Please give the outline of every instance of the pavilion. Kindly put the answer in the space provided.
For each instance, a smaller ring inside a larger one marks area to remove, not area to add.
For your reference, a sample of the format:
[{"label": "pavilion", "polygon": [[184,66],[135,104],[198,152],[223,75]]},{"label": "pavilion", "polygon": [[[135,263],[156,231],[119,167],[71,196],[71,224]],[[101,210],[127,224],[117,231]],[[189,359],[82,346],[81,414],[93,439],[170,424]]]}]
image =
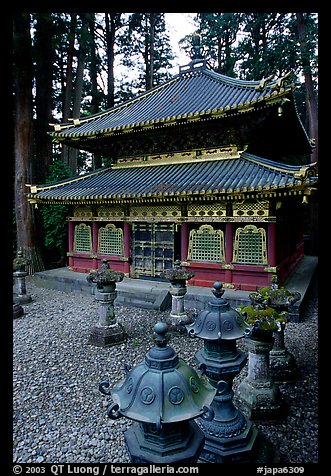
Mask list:
[{"label": "pavilion", "polygon": [[102,155],[107,165],[97,170],[48,185],[30,185],[28,199],[31,204],[67,204],[70,211],[68,218],[68,266],[72,271],[86,272],[98,268],[104,258],[108,258],[111,267],[133,278],[160,278],[165,270],[172,267],[175,260],[180,259],[182,266],[195,272],[189,284],[210,287],[216,279],[232,289],[253,290],[270,284],[272,275],[276,273],[281,283],[287,278],[304,255],[304,208],[309,200],[316,200],[317,184],[317,163],[310,163],[311,143],[298,116],[293,93],[295,86],[289,74],[274,80],[270,77],[257,81],[245,81],[225,76],[214,71],[205,59],[193,58],[189,64],[179,68],[179,73],[164,83],[106,111],[54,126],[51,136],[55,142]]}]

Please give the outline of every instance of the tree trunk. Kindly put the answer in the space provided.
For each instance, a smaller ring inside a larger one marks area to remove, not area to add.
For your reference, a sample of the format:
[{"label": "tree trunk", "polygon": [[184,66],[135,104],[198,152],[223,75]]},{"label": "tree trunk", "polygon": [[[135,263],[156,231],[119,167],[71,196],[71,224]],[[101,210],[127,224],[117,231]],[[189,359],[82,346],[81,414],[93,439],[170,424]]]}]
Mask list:
[{"label": "tree trunk", "polygon": [[14,188],[15,210],[17,238],[17,248],[22,250],[25,257],[29,258],[33,261],[27,270],[30,274],[36,271],[44,270],[44,267],[36,240],[33,211],[26,197],[26,183],[31,183],[31,170],[33,151],[33,123],[32,90],[32,71],[30,25],[30,15],[26,13],[17,13],[14,17],[14,71],[15,93],[14,149],[15,161],[15,181]]},{"label": "tree trunk", "polygon": [[35,53],[36,67],[36,93],[35,98],[36,112],[35,133],[36,155],[36,162],[34,168],[34,180],[38,183],[45,183],[48,172],[48,168],[51,158],[52,149],[51,140],[48,134],[48,125],[52,119],[52,80],[53,64],[51,52],[52,50],[52,19],[50,14],[37,13]]},{"label": "tree trunk", "polygon": [[[92,12],[92,14],[88,14],[89,21],[89,25],[91,41],[90,40],[91,47],[90,56],[91,54],[90,67],[91,89],[91,99],[90,114],[97,114],[99,111],[99,100],[97,82],[98,69],[97,62],[97,54],[95,38],[95,16]],[[102,165],[102,159],[101,155],[97,153],[93,153],[93,170],[100,168]]]},{"label": "tree trunk", "polygon": [[310,65],[310,57],[306,39],[306,25],[303,13],[296,13],[297,23],[299,38],[302,64],[306,90],[306,110],[309,123],[309,128],[308,132],[310,139],[315,142],[315,147],[312,152],[311,157],[311,162],[318,162],[318,118],[316,98],[314,92],[311,68]]},{"label": "tree trunk", "polygon": [[[63,92],[62,122],[67,122],[70,115],[70,108],[72,95],[73,77],[73,60],[75,52],[75,46],[74,48],[76,32],[77,14],[72,12],[71,18],[68,49],[67,54],[66,78],[65,83],[64,94]],[[62,159],[65,166],[69,168],[70,147],[62,144]]]},{"label": "tree trunk", "polygon": [[82,96],[83,86],[83,76],[87,51],[88,24],[88,14],[81,14],[82,23],[80,39],[79,48],[77,69],[76,73],[75,86],[73,108],[73,118],[80,118],[80,113]]},{"label": "tree trunk", "polygon": [[[312,75],[310,64],[310,59],[309,52],[306,41],[306,26],[304,17],[302,13],[296,13],[301,55],[306,91],[306,112],[309,122],[309,128],[308,132],[310,139],[314,140],[315,146],[311,154],[311,162],[318,162],[318,119],[316,99],[314,93]],[[310,250],[311,254],[316,255],[318,254],[318,204],[316,200],[310,203]]]},{"label": "tree trunk", "polygon": [[91,114],[97,114],[99,111],[99,104],[97,82],[97,76],[98,72],[97,61],[97,55],[95,37],[95,18],[94,14],[89,14],[89,23],[91,42],[90,40],[91,45],[91,49],[90,54],[91,58],[90,65],[91,91],[91,105],[90,110]]},{"label": "tree trunk", "polygon": [[154,51],[155,33],[155,29],[157,17],[157,14],[153,13],[149,13],[149,45],[148,49],[149,53],[149,65],[148,70],[146,66],[146,71],[148,71],[148,75],[146,79],[146,90],[152,89],[153,85],[154,69]]},{"label": "tree trunk", "polygon": [[[79,118],[80,114],[83,86],[83,76],[84,72],[87,49],[88,23],[88,14],[80,14],[82,22],[80,41],[79,48],[77,69],[76,74],[74,95],[73,106],[73,118]],[[77,162],[78,150],[74,148],[69,148],[69,168],[73,175],[77,174]]]},{"label": "tree trunk", "polygon": [[115,13],[105,13],[106,33],[106,38],[107,60],[107,70],[108,74],[107,85],[107,107],[110,108],[114,106],[114,56],[115,34]]}]

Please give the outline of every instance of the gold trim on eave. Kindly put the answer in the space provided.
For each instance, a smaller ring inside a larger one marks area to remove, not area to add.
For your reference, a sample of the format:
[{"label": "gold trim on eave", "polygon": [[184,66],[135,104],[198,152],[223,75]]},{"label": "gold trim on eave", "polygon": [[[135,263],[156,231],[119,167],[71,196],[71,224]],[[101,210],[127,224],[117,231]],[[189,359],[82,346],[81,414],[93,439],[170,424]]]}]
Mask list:
[{"label": "gold trim on eave", "polygon": [[78,181],[86,179],[87,177],[91,177],[92,175],[96,175],[112,168],[111,166],[109,167],[103,168],[93,172],[77,177],[62,181],[55,184],[38,186],[37,185],[25,184],[28,187],[30,187],[30,193],[33,194],[38,192],[55,188]]},{"label": "gold trim on eave", "polygon": [[[151,127],[151,124],[169,125],[174,124],[185,118],[187,122],[192,122],[205,119],[207,114],[205,110],[200,111],[193,111],[187,114],[178,114],[175,116],[169,116],[161,118],[157,118],[116,126],[94,131],[89,131],[77,133],[73,131],[66,133],[61,133],[62,129],[72,128],[72,124],[58,125],[52,124],[56,131],[60,131],[60,133],[54,132],[48,134],[54,138],[59,139],[69,138],[72,140],[77,140],[82,137],[93,137],[111,134],[116,131],[125,132],[129,132],[138,127],[142,129]],[[208,112],[208,119],[213,118],[221,117],[225,115],[227,110],[239,113],[248,112],[255,109],[255,103],[258,107],[261,102],[271,105],[276,102],[283,96],[293,89],[292,85],[288,85],[286,89],[282,88],[280,91],[276,91],[269,93],[254,100],[248,100],[244,103],[234,104],[224,107],[216,108]],[[108,114],[111,114],[118,109],[126,107],[127,103],[95,116],[79,119],[79,124],[97,119]],[[130,102],[132,103],[142,99],[140,97]],[[145,94],[151,94],[152,90],[151,91]]]}]

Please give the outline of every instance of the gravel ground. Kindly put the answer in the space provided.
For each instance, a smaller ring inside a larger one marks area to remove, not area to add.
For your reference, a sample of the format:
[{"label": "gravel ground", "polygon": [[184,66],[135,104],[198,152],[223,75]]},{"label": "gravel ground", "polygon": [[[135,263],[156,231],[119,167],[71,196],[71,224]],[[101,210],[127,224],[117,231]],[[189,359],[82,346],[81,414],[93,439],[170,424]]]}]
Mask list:
[{"label": "gravel ground", "polygon": [[[103,379],[109,379],[111,387],[125,376],[123,365],[127,363],[133,366],[142,361],[147,351],[153,344],[151,337],[154,324],[169,314],[165,313],[115,306],[117,321],[123,324],[128,334],[128,342],[108,348],[98,348],[87,343],[91,328],[95,325],[98,319],[97,304],[92,296],[49,290],[35,287],[30,277],[27,277],[27,291],[33,298],[32,302],[24,306],[24,317],[13,320],[13,404],[14,416],[13,433],[14,463],[130,463],[122,435],[132,422],[126,419],[110,420],[105,413],[110,399],[99,392],[98,385]],[[290,408],[288,417],[283,423],[271,425],[255,425],[277,447],[284,464],[318,463],[318,395],[317,288],[315,284],[310,295],[302,321],[298,323],[288,323],[284,340],[287,348],[294,356],[301,371],[301,378],[293,384],[281,384],[280,389]],[[170,344],[188,364],[194,366],[193,358],[196,351],[201,348],[201,340],[182,335],[173,335]],[[247,365],[236,379],[235,386],[239,383],[247,371]]]}]

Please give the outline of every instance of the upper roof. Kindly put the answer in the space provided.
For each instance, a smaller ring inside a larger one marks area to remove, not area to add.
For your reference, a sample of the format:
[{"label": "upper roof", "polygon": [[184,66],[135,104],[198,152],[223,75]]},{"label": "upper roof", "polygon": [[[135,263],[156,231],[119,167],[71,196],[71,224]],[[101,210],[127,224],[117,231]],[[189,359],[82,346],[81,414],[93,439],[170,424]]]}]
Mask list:
[{"label": "upper roof", "polygon": [[152,127],[219,117],[234,113],[250,111],[279,101],[296,87],[290,82],[289,74],[273,82],[272,77],[265,78],[260,81],[245,81],[225,76],[212,70],[206,60],[194,60],[186,66],[182,66],[178,74],[166,82],[106,111],[78,119],[73,119],[70,123],[62,124],[53,124],[55,131],[49,134],[56,140],[63,141],[95,138],[104,135],[120,133]]},{"label": "upper roof", "polygon": [[199,158],[183,163],[171,163],[135,166],[116,166],[106,167],[75,178],[63,180],[52,185],[31,186],[31,191],[28,195],[29,201],[44,203],[75,203],[82,202],[89,203],[107,201],[115,202],[119,200],[138,198],[161,198],[171,196],[203,195],[208,194],[237,194],[248,192],[286,191],[309,187],[316,182],[316,170],[313,164],[302,166],[292,166],[275,162],[244,152],[233,157],[218,158],[200,161]]}]

